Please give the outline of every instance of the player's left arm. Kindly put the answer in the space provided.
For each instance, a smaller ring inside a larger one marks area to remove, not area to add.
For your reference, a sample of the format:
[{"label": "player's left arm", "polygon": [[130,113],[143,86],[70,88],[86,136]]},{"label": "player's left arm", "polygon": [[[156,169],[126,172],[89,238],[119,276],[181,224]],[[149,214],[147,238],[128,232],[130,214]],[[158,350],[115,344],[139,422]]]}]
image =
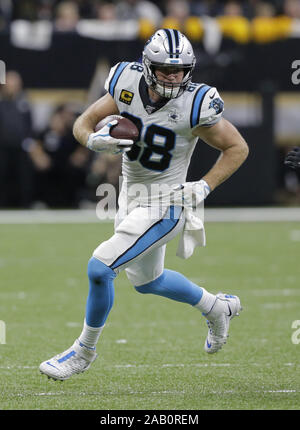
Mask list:
[{"label": "player's left arm", "polygon": [[249,150],[248,146],[246,142],[234,125],[222,117],[216,124],[207,127],[200,126],[193,129],[192,134],[201,139],[206,143],[221,152],[215,164],[206,174],[202,179],[206,181],[209,186],[211,191],[214,189],[226,180],[241,166],[248,156]]}]

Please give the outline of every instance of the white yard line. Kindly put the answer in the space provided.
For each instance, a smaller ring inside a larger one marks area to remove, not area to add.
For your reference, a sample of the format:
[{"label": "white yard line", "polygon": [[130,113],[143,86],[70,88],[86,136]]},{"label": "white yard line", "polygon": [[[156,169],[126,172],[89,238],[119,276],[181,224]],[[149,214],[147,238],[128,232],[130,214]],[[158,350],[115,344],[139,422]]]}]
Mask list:
[{"label": "white yard line", "polygon": [[[14,394],[18,397],[39,396],[64,396],[68,395],[71,396],[75,393],[63,391],[57,391],[55,392],[41,392],[36,393],[32,392],[28,393],[18,393]],[[136,391],[130,390],[127,394],[136,395],[146,394],[155,395],[172,395],[185,394],[189,392],[187,391],[169,390],[148,392],[144,391]],[[260,390],[254,390],[253,393],[276,394],[278,393],[283,394],[294,394],[299,392],[299,390],[293,389],[267,390],[262,389]],[[209,389],[202,391],[208,394],[215,394],[219,395],[226,394],[236,394],[240,395],[240,390],[222,390],[218,391]],[[93,391],[94,392],[79,392],[75,394],[81,396],[99,396],[103,397],[103,392],[101,391],[97,392]],[[104,395],[120,395],[120,392],[108,392]],[[252,393],[252,391],[246,390],[248,391],[243,391],[243,393]]]},{"label": "white yard line", "polygon": [[[0,224],[29,224],[82,223],[94,223],[113,222],[115,212],[111,212],[108,217],[101,216],[102,220],[98,218],[95,209],[79,209],[77,210],[0,210]],[[205,222],[289,222],[300,222],[300,207],[286,208],[268,207],[258,208],[253,207],[249,208],[209,208],[205,210]],[[298,240],[298,232],[293,234],[293,240]]]},{"label": "white yard line", "polygon": [[[248,362],[244,364],[242,363],[179,363],[164,363],[156,365],[151,364],[136,364],[130,363],[109,365],[105,365],[106,368],[125,368],[129,369],[131,368],[135,369],[140,368],[179,368],[177,367],[186,368],[211,367],[215,368],[217,367],[221,368],[228,367],[241,367],[245,366],[262,367],[269,367],[272,365],[269,363],[264,364],[256,362]],[[39,366],[32,366],[10,365],[0,366],[0,370],[37,370]],[[284,366],[290,367],[297,366],[298,368],[298,363],[282,363],[281,366],[286,367]]]}]

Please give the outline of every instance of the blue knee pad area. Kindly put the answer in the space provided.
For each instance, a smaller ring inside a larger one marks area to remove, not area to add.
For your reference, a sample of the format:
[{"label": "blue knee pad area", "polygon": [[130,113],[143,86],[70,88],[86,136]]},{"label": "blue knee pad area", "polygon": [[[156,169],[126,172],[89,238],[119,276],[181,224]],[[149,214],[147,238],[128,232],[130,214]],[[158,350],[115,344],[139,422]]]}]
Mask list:
[{"label": "blue knee pad area", "polygon": [[103,326],[113,305],[114,299],[114,286],[113,282],[116,275],[112,269],[99,260],[92,256],[88,263],[88,268],[87,272],[89,280],[89,292],[86,307],[86,314],[85,318],[88,325],[92,327],[99,327]]},{"label": "blue knee pad area", "polygon": [[161,296],[177,301],[189,304],[193,306],[199,302],[202,296],[203,292],[202,288],[195,284],[189,280],[183,275],[177,272],[171,270],[165,269],[160,277],[146,284],[139,286],[135,287],[136,291],[143,294],[153,294]]},{"label": "blue knee pad area", "polygon": [[109,279],[113,280],[116,276],[115,272],[109,267],[105,264],[93,256],[89,261],[88,264],[87,272],[89,280],[97,284],[97,283],[101,284],[101,282],[105,279]]}]

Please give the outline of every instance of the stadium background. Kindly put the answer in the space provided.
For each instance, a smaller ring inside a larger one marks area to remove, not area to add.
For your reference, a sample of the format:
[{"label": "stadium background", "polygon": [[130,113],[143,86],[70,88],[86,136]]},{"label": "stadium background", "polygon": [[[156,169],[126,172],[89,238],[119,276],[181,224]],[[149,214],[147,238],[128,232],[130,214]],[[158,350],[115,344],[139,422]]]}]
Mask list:
[{"label": "stadium background", "polygon": [[[1,59],[6,64],[7,84],[1,86],[0,117],[0,208],[65,208],[92,207],[96,200],[96,187],[102,182],[118,183],[120,158],[90,154],[72,140],[71,129],[74,119],[84,108],[103,94],[103,84],[109,68],[119,60],[140,61],[142,48],[146,40],[159,27],[179,28],[191,39],[198,60],[193,79],[217,87],[226,102],[225,116],[237,126],[249,144],[250,156],[242,168],[207,199],[207,205],[297,205],[300,201],[299,175],[283,166],[283,159],[288,149],[299,143],[300,129],[299,117],[300,101],[299,95],[300,85],[292,79],[294,61],[298,59],[300,30],[300,6],[298,0],[252,1],[144,1],[126,0],[122,1],[76,0],[72,1],[36,0],[2,0],[0,4],[0,35]],[[217,155],[213,149],[199,143],[194,155],[189,172],[189,179],[197,179],[207,171]]]}]

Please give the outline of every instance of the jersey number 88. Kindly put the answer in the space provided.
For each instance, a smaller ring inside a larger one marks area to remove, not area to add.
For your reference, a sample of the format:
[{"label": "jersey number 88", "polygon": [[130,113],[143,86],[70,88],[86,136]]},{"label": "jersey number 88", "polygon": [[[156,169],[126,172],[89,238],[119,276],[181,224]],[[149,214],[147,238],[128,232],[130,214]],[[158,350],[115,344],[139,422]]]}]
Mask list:
[{"label": "jersey number 88", "polygon": [[[158,171],[165,171],[169,166],[172,156],[171,151],[175,148],[176,135],[172,130],[153,124],[149,125],[146,129],[143,141],[148,145],[142,148],[135,143],[130,151],[126,153],[130,161],[134,161],[138,159],[142,166],[148,169]],[[123,111],[121,115],[131,120],[137,127],[139,131],[139,136],[138,140],[141,140],[141,136],[144,125],[141,119]],[[154,143],[157,136],[163,139],[163,144]],[[159,154],[160,156],[159,160],[151,160],[152,154]]]}]

